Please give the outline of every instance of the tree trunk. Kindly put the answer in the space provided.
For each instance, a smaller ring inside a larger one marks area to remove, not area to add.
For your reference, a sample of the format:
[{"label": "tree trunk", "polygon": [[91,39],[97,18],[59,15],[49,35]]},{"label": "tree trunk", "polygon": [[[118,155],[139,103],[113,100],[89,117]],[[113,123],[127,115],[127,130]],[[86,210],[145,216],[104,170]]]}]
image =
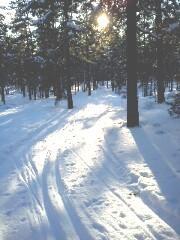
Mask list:
[{"label": "tree trunk", "polygon": [[163,72],[163,43],[161,33],[162,21],[162,17],[161,0],[156,0],[156,19],[157,37],[158,35],[157,41],[157,45],[156,43],[157,49],[157,85],[157,102],[159,103],[163,103],[165,100],[164,94],[165,88],[164,90]]},{"label": "tree trunk", "polygon": [[38,99],[37,98],[37,90],[35,86],[33,90],[34,96],[34,100]]},{"label": "tree trunk", "polygon": [[128,0],[127,3],[127,77],[128,75],[127,84],[127,127],[132,127],[139,126],[139,116],[138,108],[137,87],[137,44],[136,33],[137,29],[136,22],[136,8],[137,0]]},{"label": "tree trunk", "polygon": [[77,89],[78,87],[77,91],[79,92],[80,88],[79,90],[79,86],[80,84],[78,79],[77,85],[78,83]]},{"label": "tree trunk", "polygon": [[65,72],[64,72],[62,67],[59,64],[56,69],[55,80],[56,96],[56,102],[60,101],[64,96],[65,84],[64,80],[65,74]]},{"label": "tree trunk", "polygon": [[31,88],[29,83],[28,90],[29,101],[30,100],[32,100],[32,93]]},{"label": "tree trunk", "polygon": [[26,93],[25,84],[22,85],[22,89],[23,97],[27,96],[26,95]]},{"label": "tree trunk", "polygon": [[64,54],[65,62],[65,73],[66,83],[67,97],[68,109],[72,109],[73,107],[73,102],[71,88],[70,68],[70,53],[69,38],[68,31],[69,33],[68,24],[69,18],[68,14],[69,8],[71,3],[70,2],[72,1],[65,1],[64,11],[65,25],[65,50],[65,56]]},{"label": "tree trunk", "polygon": [[4,86],[1,86],[1,99],[4,104],[5,104],[5,97]]},{"label": "tree trunk", "polygon": [[88,96],[92,95],[91,94],[91,87],[90,74],[90,65],[91,64],[87,63],[87,82]]},{"label": "tree trunk", "polygon": [[114,80],[111,80],[111,85],[113,93],[115,89]]},{"label": "tree trunk", "polygon": [[96,81],[94,76],[93,81],[93,90],[96,90],[97,86]]}]

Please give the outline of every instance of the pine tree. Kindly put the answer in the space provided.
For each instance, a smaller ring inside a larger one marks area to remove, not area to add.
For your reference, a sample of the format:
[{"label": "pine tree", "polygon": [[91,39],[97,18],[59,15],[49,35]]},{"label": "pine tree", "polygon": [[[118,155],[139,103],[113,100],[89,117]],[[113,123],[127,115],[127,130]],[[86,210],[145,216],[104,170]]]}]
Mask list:
[{"label": "pine tree", "polygon": [[130,127],[134,127],[139,125],[138,100],[137,97],[137,49],[136,28],[137,30],[136,21],[136,13],[137,1],[133,1],[129,0],[127,2],[127,78],[128,76],[127,85],[127,126]]},{"label": "pine tree", "polygon": [[34,81],[34,76],[33,71],[34,73],[33,64],[34,46],[32,33],[30,28],[31,18],[27,9],[28,3],[26,0],[18,0],[16,1],[12,1],[11,4],[11,8],[15,10],[15,14],[12,20],[11,24],[11,28],[10,28],[13,35],[13,43],[16,53],[16,59],[17,63],[19,66],[17,70],[16,71],[16,75],[18,76],[18,80],[17,84],[21,89],[23,91],[23,95],[25,95],[25,90],[27,85],[29,98],[31,101],[32,97],[33,89],[35,84]]},{"label": "pine tree", "polygon": [[157,99],[158,103],[161,103],[165,101],[164,94],[165,90],[164,85],[163,62],[163,43],[161,30],[162,26],[162,0],[156,0],[156,21],[157,39]]},{"label": "pine tree", "polygon": [[1,100],[5,105],[5,86],[6,70],[6,63],[5,59],[6,55],[6,38],[7,28],[4,22],[5,17],[1,14],[0,15],[0,88]]}]

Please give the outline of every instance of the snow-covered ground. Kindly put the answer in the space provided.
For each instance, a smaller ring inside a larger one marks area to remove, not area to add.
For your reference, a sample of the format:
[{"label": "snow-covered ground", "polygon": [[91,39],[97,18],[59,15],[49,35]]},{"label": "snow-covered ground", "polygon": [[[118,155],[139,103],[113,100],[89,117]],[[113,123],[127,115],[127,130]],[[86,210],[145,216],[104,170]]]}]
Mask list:
[{"label": "snow-covered ground", "polygon": [[141,127],[132,129],[126,129],[126,99],[113,93],[109,89],[101,88],[88,98],[85,93],[80,93],[74,97],[75,105],[74,110],[67,110],[65,101],[61,102],[59,106],[54,107],[54,99],[40,100],[30,102],[17,94],[8,97],[6,106],[0,106],[0,240],[105,240],[151,240],[176,240],[180,238],[180,120],[169,116],[168,111],[168,106],[155,104],[153,98],[140,98],[140,105]]}]

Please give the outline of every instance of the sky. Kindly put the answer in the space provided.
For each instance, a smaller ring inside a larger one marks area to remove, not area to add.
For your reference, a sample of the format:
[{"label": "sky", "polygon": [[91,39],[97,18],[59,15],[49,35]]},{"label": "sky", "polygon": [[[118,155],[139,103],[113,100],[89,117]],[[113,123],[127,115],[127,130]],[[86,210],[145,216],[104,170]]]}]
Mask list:
[{"label": "sky", "polygon": [[8,5],[10,1],[11,0],[0,0],[0,6],[8,6]]},{"label": "sky", "polygon": [[[12,12],[12,11],[0,9],[0,13],[2,13],[5,17],[5,22],[8,23],[9,23],[11,18]],[[9,4],[11,0],[0,0],[0,7],[3,6],[8,7],[8,3]]]}]

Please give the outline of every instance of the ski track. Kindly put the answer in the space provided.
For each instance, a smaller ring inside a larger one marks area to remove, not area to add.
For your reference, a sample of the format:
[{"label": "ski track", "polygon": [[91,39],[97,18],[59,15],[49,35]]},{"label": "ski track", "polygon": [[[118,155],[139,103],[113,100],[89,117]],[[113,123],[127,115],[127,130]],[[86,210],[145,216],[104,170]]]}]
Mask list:
[{"label": "ski track", "polygon": [[[143,219],[141,219],[135,209],[125,202],[127,202],[127,200],[121,195],[123,194],[116,193],[108,184],[106,178],[108,179],[107,175],[111,175],[110,176],[117,179],[117,176],[107,167],[105,165],[103,170],[107,173],[102,176],[104,176],[103,178],[98,176],[95,177],[98,178],[99,178],[112,194],[125,205],[128,209],[129,212],[130,210],[133,214],[136,220],[134,221],[138,222],[142,229],[150,239],[161,239],[161,236],[159,236],[159,233],[154,230],[153,230],[151,226],[149,227],[144,223]],[[93,170],[80,155],[77,154],[79,153],[72,151],[73,148],[71,144],[71,148],[68,150],[71,151],[74,156],[75,159],[79,158],[83,164],[85,164],[89,169],[90,167],[90,172],[93,172]],[[107,151],[102,147],[104,146],[100,146],[104,152],[106,156],[107,156],[115,163],[117,163],[116,158],[117,160],[117,156],[111,151],[108,151],[111,153],[107,153]],[[159,227],[161,224],[161,220],[159,223]],[[98,166],[98,163],[95,165]],[[100,119],[98,121],[102,119],[100,117]],[[157,220],[158,222],[158,218],[157,216]],[[114,157],[109,157],[112,156]],[[96,123],[97,125],[97,122]],[[122,125],[123,127],[123,124]],[[156,223],[157,225],[157,222]]]},{"label": "ski track", "polygon": [[[41,196],[37,190],[42,188],[41,182],[41,178],[38,174],[35,164],[32,160],[32,155],[33,147],[36,143],[40,141],[45,143],[45,136],[57,129],[64,126],[63,120],[64,120],[68,117],[70,112],[64,111],[64,113],[58,114],[50,118],[43,124],[37,129],[30,134],[24,137],[20,138],[13,144],[9,144],[8,148],[11,152],[11,156],[16,160],[11,162],[6,165],[11,173],[14,168],[17,173],[19,180],[24,186],[24,187],[27,191],[28,196],[31,203],[29,203],[30,208],[30,212],[34,212],[29,214],[29,224],[32,226],[35,218],[37,222],[38,220],[37,225],[41,225],[43,222],[41,212],[44,207],[44,203]],[[45,228],[41,231],[40,238],[45,239],[43,231],[47,232]],[[54,125],[54,121],[61,117],[62,122],[57,122]],[[26,142],[26,145],[22,144]],[[3,162],[4,165],[7,162]],[[39,237],[36,239],[39,240]],[[34,216],[32,220],[33,214]],[[18,144],[18,149],[17,147]]]},{"label": "ski track", "polygon": [[[42,179],[43,179],[42,187],[43,191],[43,200],[45,208],[45,210],[51,229],[53,233],[54,239],[58,240],[59,239],[65,240],[66,239],[71,239],[78,240],[78,239],[75,233],[73,234],[69,231],[69,236],[67,236],[67,232],[63,229],[63,225],[67,223],[65,223],[65,218],[67,218],[67,212],[65,215],[66,209],[64,208],[64,204],[60,195],[56,194],[58,193],[55,176],[55,169],[54,163],[52,163],[48,162],[46,165],[44,170]],[[71,225],[67,226],[73,231],[73,226]],[[68,225],[71,221],[68,219]],[[62,223],[62,215],[64,219]]]},{"label": "ski track", "polygon": [[[64,110],[60,114],[50,117],[35,130],[32,130],[30,134],[22,137],[20,136],[15,143],[11,143],[7,148],[11,150],[11,155],[16,160],[7,165],[11,172],[14,166],[19,180],[23,185],[27,191],[30,201],[27,213],[28,222],[32,232],[37,232],[33,239],[40,240],[96,240],[94,239],[110,240],[110,232],[106,228],[96,212],[92,210],[88,211],[91,204],[85,208],[84,199],[77,200],[69,191],[65,173],[66,169],[63,169],[63,164],[67,161],[63,159],[63,155],[66,151],[76,162],[81,163],[82,169],[87,169],[94,181],[98,182],[98,186],[112,198],[115,204],[122,206],[123,212],[126,212],[129,218],[132,217],[142,235],[139,239],[132,234],[126,236],[128,229],[128,225],[123,231],[123,227],[119,229],[121,236],[119,239],[163,240],[165,236],[158,232],[158,227],[161,228],[162,220],[151,208],[152,213],[148,212],[150,216],[157,225],[154,227],[144,220],[143,215],[138,212],[139,208],[136,211],[136,205],[141,201],[140,196],[134,196],[134,206],[131,199],[127,197],[132,191],[129,179],[125,176],[124,182],[120,181],[118,173],[118,166],[122,174],[128,171],[124,165],[119,165],[120,161],[119,156],[114,152],[108,139],[105,141],[109,146],[108,152],[103,145],[103,141],[99,135],[100,133],[105,138],[106,131],[111,127],[107,124],[106,126],[106,120],[113,122],[113,116],[118,115],[120,110],[114,110],[112,106],[108,103],[107,99],[103,97],[104,111],[95,114],[89,119],[83,114],[89,111],[90,107],[86,106],[80,109],[75,109],[68,112]],[[90,164],[83,156],[83,151],[91,147],[92,142],[89,138],[88,134],[91,129],[98,134],[93,137],[94,141],[93,143],[97,145],[96,150],[101,152],[105,158],[110,160],[111,164],[107,165],[107,161],[103,163],[102,173],[98,175],[98,172],[94,171],[94,167],[101,168],[102,161],[98,161],[98,157],[91,159]],[[41,174],[34,160],[38,152],[42,153],[43,159],[43,164]],[[113,127],[123,133],[125,123],[123,119],[119,118],[116,126]],[[60,138],[58,146],[48,144]],[[35,145],[41,141],[41,146],[36,154]],[[78,139],[78,130],[83,132],[82,139]],[[109,226],[116,232],[116,228],[110,221]],[[117,217],[111,213],[111,217],[115,222]],[[79,150],[77,147],[78,143],[83,145]],[[110,184],[109,179],[114,180]],[[93,218],[99,219],[99,223]],[[4,151],[8,151],[5,146]],[[122,190],[117,192],[117,188]],[[93,199],[88,199],[89,203]],[[176,239],[180,239],[175,234]],[[73,164],[71,167],[73,173]],[[116,183],[114,188],[113,182]],[[102,132],[98,132],[99,128]],[[26,142],[26,146],[22,144]]]},{"label": "ski track", "polygon": [[[124,202],[122,203],[126,206],[122,207],[125,208],[129,209],[127,210],[132,212],[135,218],[135,221],[139,223],[139,225],[148,236],[152,238],[149,239],[156,239],[153,235],[153,234],[149,232],[149,229],[145,226],[143,222],[138,216],[134,210],[127,204],[124,198],[113,190],[112,187],[110,187],[107,183],[106,178],[103,177],[103,178],[96,175],[96,179],[97,177],[100,181],[101,179],[102,184],[105,185],[105,186],[108,190],[109,191],[118,199],[118,201]],[[84,162],[86,161],[81,158],[83,157],[80,157],[77,153],[73,152],[72,152],[75,156],[82,160],[83,163],[92,171],[93,171],[89,165]],[[106,168],[108,167],[104,167],[104,169],[106,173],[105,177],[106,176],[109,175],[114,177],[114,175],[111,171]]]},{"label": "ski track", "polygon": [[55,164],[56,170],[56,180],[58,188],[58,191],[63,200],[64,205],[67,211],[69,216],[70,216],[72,224],[74,225],[74,229],[75,229],[78,235],[78,239],[81,240],[85,240],[83,239],[89,240],[93,240],[93,238],[88,231],[85,225],[83,225],[83,224],[77,213],[75,208],[73,206],[68,196],[68,195],[65,190],[65,187],[62,180],[60,172],[58,169],[59,167],[59,160],[57,157],[56,166]]},{"label": "ski track", "polygon": [[[101,177],[96,175],[97,180],[99,178],[102,182],[107,188],[119,201],[123,202],[123,203],[128,210],[132,212],[136,220],[135,221],[139,223],[139,225],[143,230],[150,238],[151,239],[155,240],[156,238],[150,231],[148,228],[140,218],[137,214],[135,210],[127,204],[125,198],[121,197],[123,196],[115,192],[111,186],[107,183],[106,176],[108,180],[109,179],[113,177],[114,178],[118,180],[116,175],[105,165],[103,170],[107,173]],[[103,146],[99,145],[100,148],[102,149],[106,156],[107,156],[115,163],[117,163],[116,159],[118,159],[112,151],[111,150],[109,154],[107,151]],[[85,164],[90,170],[90,172],[93,172],[93,170],[79,154],[78,156],[78,153],[73,151],[70,149],[69,149],[75,156],[75,158],[78,158],[82,160],[83,164]],[[102,121],[103,116],[99,118],[94,127],[98,124],[99,121]],[[122,127],[124,122],[123,123],[122,119],[119,119],[122,123],[120,127]],[[110,177],[107,177],[107,175],[110,175]],[[107,109],[110,110],[110,108]],[[106,115],[105,117],[107,117]],[[114,157],[111,157],[112,156]],[[97,164],[98,166],[98,163]]]}]

